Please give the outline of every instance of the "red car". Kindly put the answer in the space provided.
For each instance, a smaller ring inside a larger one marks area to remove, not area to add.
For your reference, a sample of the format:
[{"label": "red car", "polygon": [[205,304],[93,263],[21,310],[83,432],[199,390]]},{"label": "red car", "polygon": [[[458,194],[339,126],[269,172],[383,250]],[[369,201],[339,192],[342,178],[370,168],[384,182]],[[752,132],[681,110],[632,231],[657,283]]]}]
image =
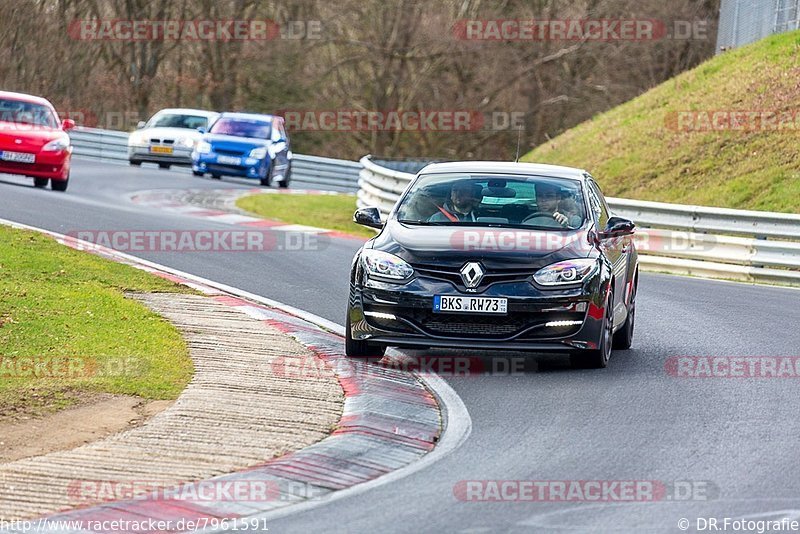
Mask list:
[{"label": "red car", "polygon": [[35,187],[44,188],[52,180],[52,190],[65,191],[68,186],[72,148],[67,132],[76,126],[73,120],[67,119],[62,122],[51,103],[43,98],[17,93],[0,91],[0,173],[23,175],[33,178]]}]

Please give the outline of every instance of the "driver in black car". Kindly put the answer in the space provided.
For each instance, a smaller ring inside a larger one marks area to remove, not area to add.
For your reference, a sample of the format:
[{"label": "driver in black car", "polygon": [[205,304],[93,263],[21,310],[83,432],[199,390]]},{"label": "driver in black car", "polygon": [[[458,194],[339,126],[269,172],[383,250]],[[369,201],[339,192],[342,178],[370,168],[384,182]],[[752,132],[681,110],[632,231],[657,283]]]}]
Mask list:
[{"label": "driver in black car", "polygon": [[428,220],[431,222],[451,222],[476,221],[476,216],[474,211],[482,201],[482,187],[477,184],[463,181],[455,183],[452,187],[450,198],[444,205],[438,208],[438,212],[432,215]]},{"label": "driver in black car", "polygon": [[570,213],[559,208],[562,201],[561,188],[556,185],[546,182],[537,182],[535,186],[536,199],[538,208],[538,212],[549,215],[562,226],[576,228],[582,223],[582,218],[578,213],[574,212]]}]

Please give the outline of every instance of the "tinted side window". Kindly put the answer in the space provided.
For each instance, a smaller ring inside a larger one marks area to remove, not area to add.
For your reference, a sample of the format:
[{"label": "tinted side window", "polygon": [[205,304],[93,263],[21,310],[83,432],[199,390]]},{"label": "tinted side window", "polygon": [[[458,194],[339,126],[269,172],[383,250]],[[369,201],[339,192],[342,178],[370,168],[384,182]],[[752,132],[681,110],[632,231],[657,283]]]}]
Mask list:
[{"label": "tinted side window", "polygon": [[604,198],[598,186],[592,179],[588,181],[589,186],[588,190],[589,194],[591,209],[593,211],[598,222],[599,230],[602,230],[606,225],[609,218],[608,209]]}]

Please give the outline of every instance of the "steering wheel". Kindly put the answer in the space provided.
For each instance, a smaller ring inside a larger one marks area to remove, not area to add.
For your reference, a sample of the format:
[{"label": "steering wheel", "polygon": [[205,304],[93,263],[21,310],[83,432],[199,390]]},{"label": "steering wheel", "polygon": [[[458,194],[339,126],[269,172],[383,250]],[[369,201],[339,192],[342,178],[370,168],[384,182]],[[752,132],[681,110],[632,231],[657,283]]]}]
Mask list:
[{"label": "steering wheel", "polygon": [[532,219],[544,217],[552,221],[557,223],[552,214],[545,212],[536,212],[524,218],[521,222],[522,225]]}]

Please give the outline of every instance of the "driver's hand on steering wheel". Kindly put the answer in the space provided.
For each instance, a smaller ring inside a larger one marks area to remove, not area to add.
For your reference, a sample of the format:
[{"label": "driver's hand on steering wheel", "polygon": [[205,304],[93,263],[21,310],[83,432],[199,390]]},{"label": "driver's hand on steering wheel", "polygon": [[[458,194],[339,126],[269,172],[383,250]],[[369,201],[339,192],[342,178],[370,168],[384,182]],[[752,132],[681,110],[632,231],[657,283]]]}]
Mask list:
[{"label": "driver's hand on steering wheel", "polygon": [[567,216],[556,211],[557,212],[553,213],[553,217],[557,222],[563,226],[567,226],[569,220]]}]

